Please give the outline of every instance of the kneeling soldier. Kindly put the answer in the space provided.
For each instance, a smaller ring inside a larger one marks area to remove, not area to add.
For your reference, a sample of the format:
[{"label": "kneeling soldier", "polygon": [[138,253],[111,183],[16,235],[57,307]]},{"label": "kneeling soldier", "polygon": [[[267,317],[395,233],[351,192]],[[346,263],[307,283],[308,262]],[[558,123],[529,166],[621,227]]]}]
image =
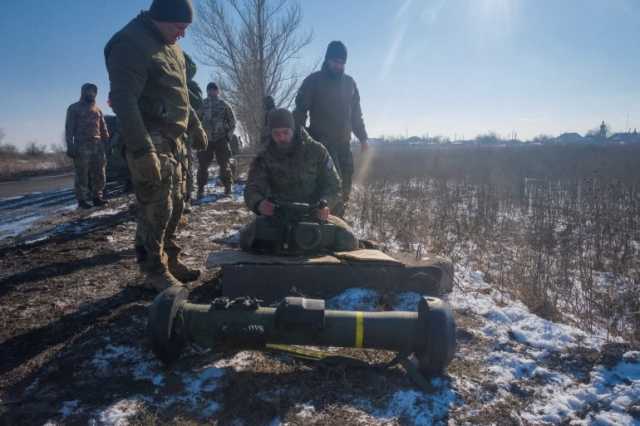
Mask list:
[{"label": "kneeling soldier", "polygon": [[[331,156],[323,145],[315,141],[300,127],[296,128],[292,114],[287,109],[277,109],[269,114],[268,121],[271,137],[266,149],[258,155],[251,165],[244,195],[246,206],[259,217],[241,231],[241,245],[244,250],[255,249],[256,224],[264,219],[276,221],[278,206],[283,205],[300,206],[304,204],[315,207],[313,221],[329,224],[332,237],[322,248],[333,251],[345,251],[358,249],[358,242],[351,229],[343,220],[331,215],[331,212],[341,200],[341,182]],[[314,246],[312,239],[302,238],[309,244],[301,243],[302,249]],[[306,230],[313,229],[313,224],[308,219]]]}]

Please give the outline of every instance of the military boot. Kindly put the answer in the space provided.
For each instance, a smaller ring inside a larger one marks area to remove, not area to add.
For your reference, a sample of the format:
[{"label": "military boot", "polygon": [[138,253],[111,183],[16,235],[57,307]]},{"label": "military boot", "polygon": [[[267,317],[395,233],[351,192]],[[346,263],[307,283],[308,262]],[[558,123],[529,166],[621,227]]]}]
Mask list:
[{"label": "military boot", "polygon": [[87,202],[83,200],[78,202],[78,207],[81,209],[86,209],[84,210],[90,209],[93,207]]},{"label": "military boot", "polygon": [[166,268],[146,272],[142,287],[147,289],[156,291],[159,293],[165,290],[170,287],[175,286],[182,286],[182,283],[175,278]]}]

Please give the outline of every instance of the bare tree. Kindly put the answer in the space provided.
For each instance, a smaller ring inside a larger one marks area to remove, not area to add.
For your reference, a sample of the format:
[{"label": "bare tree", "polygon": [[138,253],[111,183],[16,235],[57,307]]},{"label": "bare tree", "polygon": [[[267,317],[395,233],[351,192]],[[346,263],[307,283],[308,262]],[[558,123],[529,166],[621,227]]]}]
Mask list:
[{"label": "bare tree", "polygon": [[287,106],[291,104],[301,77],[295,66],[301,50],[311,42],[312,32],[301,34],[302,12],[300,5],[294,0],[202,0],[198,8],[198,18],[194,30],[202,62],[214,68],[218,83],[226,93],[225,97],[232,106],[250,144],[256,146],[263,132],[264,120],[264,96],[273,96],[277,104]]}]

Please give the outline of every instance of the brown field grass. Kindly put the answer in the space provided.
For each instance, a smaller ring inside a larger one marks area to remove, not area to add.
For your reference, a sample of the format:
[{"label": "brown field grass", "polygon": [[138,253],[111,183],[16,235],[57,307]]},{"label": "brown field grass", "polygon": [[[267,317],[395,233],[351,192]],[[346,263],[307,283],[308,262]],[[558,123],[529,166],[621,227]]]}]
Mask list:
[{"label": "brown field grass", "polygon": [[357,170],[364,171],[356,180],[359,184],[353,194],[350,219],[362,235],[381,241],[389,248],[415,252],[417,256],[429,252],[445,254],[457,261],[472,261],[497,288],[516,296],[534,311],[545,317],[570,322],[588,330],[605,330],[610,336],[621,336],[633,342],[640,341],[640,169],[637,165],[640,147],[616,146],[542,146],[493,148],[467,147],[386,147],[373,151],[371,159],[356,158]]},{"label": "brown field grass", "polygon": [[0,181],[11,180],[26,177],[46,174],[54,172],[71,171],[72,167],[72,161],[63,153],[47,153],[38,155],[17,154],[0,156]]}]

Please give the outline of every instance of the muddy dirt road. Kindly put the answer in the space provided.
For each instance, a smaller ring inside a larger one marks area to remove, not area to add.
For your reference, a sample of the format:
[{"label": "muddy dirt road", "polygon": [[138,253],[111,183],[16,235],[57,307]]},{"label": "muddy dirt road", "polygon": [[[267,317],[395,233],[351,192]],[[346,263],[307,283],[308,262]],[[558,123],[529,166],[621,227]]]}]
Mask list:
[{"label": "muddy dirt road", "polygon": [[74,178],[73,172],[59,175],[27,178],[13,181],[0,182],[0,201],[7,198],[23,196],[29,194],[56,191],[73,188]]}]

